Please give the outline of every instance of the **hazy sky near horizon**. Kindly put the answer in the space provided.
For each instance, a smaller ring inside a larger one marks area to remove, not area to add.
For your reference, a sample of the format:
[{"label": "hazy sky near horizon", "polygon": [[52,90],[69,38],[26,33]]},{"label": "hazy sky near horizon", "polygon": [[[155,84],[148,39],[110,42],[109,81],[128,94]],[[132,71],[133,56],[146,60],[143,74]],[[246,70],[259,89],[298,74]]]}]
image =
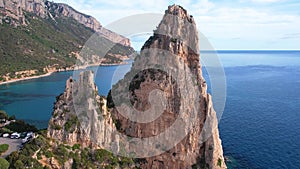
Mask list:
[{"label": "hazy sky near horizon", "polygon": [[[216,50],[244,49],[256,49],[261,50],[266,49],[289,50],[300,50],[300,0],[197,0],[134,0],[135,1],[127,0],[55,0],[55,2],[60,2],[68,4],[80,12],[93,16],[104,26],[121,18],[137,14],[152,13],[158,13],[163,14],[168,5],[179,4],[188,10],[189,14],[193,15],[197,24],[198,28],[209,40]],[[130,37],[133,45],[138,51],[149,35],[145,35],[138,37]],[[153,25],[154,30],[157,25]]]}]

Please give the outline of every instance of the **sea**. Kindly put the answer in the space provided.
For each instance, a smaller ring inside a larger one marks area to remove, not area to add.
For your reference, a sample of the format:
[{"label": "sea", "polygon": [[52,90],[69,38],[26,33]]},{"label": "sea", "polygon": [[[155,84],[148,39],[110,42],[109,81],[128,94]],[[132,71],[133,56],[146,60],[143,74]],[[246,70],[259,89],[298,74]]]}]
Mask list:
[{"label": "sea", "polygon": [[[300,51],[216,51],[223,67],[226,79],[226,102],[223,112],[216,112],[222,115],[219,120],[219,129],[225,157],[226,157],[228,168],[237,169],[300,169]],[[66,80],[75,72],[59,72],[46,77],[17,82],[0,86],[0,110],[4,110],[10,115],[14,115],[18,118],[35,125],[39,128],[47,128],[48,122],[51,115],[56,97],[64,91]],[[95,81],[98,87],[100,95],[106,95],[113,84],[123,77],[130,69],[132,60],[127,65],[91,67],[90,69],[97,72]],[[210,78],[204,65],[203,70],[203,75],[207,79],[210,91]]]}]

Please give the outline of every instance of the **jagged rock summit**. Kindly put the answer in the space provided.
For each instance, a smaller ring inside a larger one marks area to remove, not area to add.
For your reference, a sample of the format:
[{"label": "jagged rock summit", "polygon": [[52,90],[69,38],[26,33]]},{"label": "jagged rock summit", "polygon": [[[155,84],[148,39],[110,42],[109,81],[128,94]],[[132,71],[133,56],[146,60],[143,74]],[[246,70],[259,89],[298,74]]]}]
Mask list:
[{"label": "jagged rock summit", "polygon": [[[119,125],[119,131],[126,135],[143,139],[163,135],[165,139],[165,144],[149,143],[148,147],[154,147],[150,151],[157,151],[157,149],[165,149],[165,152],[159,155],[145,158],[145,162],[140,165],[144,168],[226,168],[220,139],[218,129],[218,124],[216,113],[213,108],[212,99],[208,93],[206,83],[203,77],[200,62],[199,42],[196,24],[193,18],[183,7],[177,5],[173,5],[168,7],[162,20],[155,31],[142,48],[141,53],[135,60],[130,72],[118,83],[113,88],[111,94],[113,96],[108,96],[108,102],[112,108],[112,115]],[[125,116],[118,100],[122,101],[129,97],[134,109],[141,111],[146,111],[150,109],[154,106],[148,98],[152,95],[154,90],[161,91],[166,99],[165,108],[161,116],[149,123],[141,123],[135,122]],[[182,121],[182,127],[177,129],[174,133],[164,133],[176,123],[178,118]],[[178,144],[170,139],[177,139],[171,136],[176,132],[185,134],[185,136]],[[186,119],[186,118],[195,116],[196,121]],[[189,126],[190,122],[195,122],[190,129]],[[167,145],[171,145],[174,147],[169,149]],[[129,86],[126,86],[128,81],[130,81]],[[191,113],[196,109],[196,114]]]},{"label": "jagged rock summit", "polygon": [[[108,149],[119,155],[131,153],[131,157],[137,157],[136,166],[147,169],[164,169],[206,168],[221,169],[226,168],[221,142],[219,135],[216,113],[213,108],[212,99],[207,92],[207,87],[201,71],[198,33],[194,19],[181,6],[173,5],[168,7],[162,20],[155,31],[153,36],[149,38],[143,47],[141,53],[136,57],[131,69],[112,89],[106,98],[98,96],[96,87],[93,81],[93,74],[89,72],[81,73],[78,82],[70,78],[67,82],[66,91],[57,98],[52,118],[49,123],[48,136],[61,142],[73,145],[79,143],[84,147],[103,148]],[[181,124],[175,131],[166,133],[176,123]],[[127,141],[119,135],[131,137]],[[163,141],[159,140],[151,141],[155,137],[160,137]],[[148,140],[147,144],[138,144],[144,140]],[[139,117],[139,112],[148,112]],[[114,144],[114,148],[107,147]],[[161,114],[155,114],[161,110]]]}]

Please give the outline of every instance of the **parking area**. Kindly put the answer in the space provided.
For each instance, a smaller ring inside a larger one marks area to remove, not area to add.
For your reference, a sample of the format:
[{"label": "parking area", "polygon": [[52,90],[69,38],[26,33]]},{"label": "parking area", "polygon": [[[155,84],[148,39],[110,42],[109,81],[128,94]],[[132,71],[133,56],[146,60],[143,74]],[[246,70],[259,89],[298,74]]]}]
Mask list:
[{"label": "parking area", "polygon": [[19,150],[21,148],[22,144],[22,139],[13,139],[0,137],[0,144],[8,144],[9,146],[9,148],[5,153],[1,154],[0,158],[1,157],[3,157],[4,158],[13,152]]}]

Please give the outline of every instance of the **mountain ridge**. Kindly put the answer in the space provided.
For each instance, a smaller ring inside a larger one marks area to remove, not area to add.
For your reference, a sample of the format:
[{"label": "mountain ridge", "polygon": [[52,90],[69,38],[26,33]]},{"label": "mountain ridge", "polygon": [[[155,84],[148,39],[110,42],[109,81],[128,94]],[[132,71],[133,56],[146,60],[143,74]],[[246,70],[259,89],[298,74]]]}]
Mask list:
[{"label": "mountain ridge", "polygon": [[[79,60],[86,59],[92,62],[84,64],[93,64],[119,64],[124,63],[124,58],[126,58],[135,51],[130,45],[129,39],[123,37],[104,28],[95,18],[81,13],[75,10],[71,7],[65,4],[57,4],[52,2],[41,0],[6,0],[8,1],[0,0],[0,29],[1,33],[0,38],[0,63],[0,82],[22,79],[51,72],[71,70],[75,70],[75,63]],[[91,36],[97,36],[102,40],[101,45],[110,47],[112,46],[111,50],[107,53],[100,56],[97,48],[91,48],[92,54],[92,59],[88,58],[83,58],[80,53],[85,43],[89,40]]]},{"label": "mountain ridge", "polygon": [[5,0],[0,0],[0,8],[4,8],[4,9],[9,12],[5,13],[10,16],[19,21],[20,25],[26,25],[26,19],[24,15],[23,11],[34,13],[38,16],[45,18],[51,18],[55,20],[56,15],[61,15],[67,17],[71,17],[76,20],[80,23],[93,30],[100,33],[105,37],[115,43],[119,43],[125,46],[130,46],[130,40],[109,30],[105,28],[92,16],[84,14],[76,10],[72,7],[64,3],[56,3],[45,0],[32,0],[34,1],[26,0],[11,0],[3,1]]}]

